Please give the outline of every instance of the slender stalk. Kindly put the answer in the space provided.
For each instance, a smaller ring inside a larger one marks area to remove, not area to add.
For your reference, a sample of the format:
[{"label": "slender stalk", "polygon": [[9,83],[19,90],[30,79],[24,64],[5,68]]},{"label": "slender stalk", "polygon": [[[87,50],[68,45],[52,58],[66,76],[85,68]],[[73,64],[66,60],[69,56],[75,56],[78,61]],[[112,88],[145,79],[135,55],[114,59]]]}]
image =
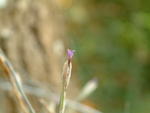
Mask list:
[{"label": "slender stalk", "polygon": [[64,88],[63,89],[60,99],[60,104],[59,108],[60,106],[59,110],[60,109],[59,113],[64,113],[65,109],[66,101],[66,92]]},{"label": "slender stalk", "polygon": [[64,63],[62,77],[63,77],[62,80],[62,89],[59,105],[59,113],[64,113],[65,109],[66,99],[66,94],[67,90],[70,80],[72,68],[72,62],[71,62],[74,52],[75,51],[71,50],[68,49],[67,53],[67,57],[68,57],[66,62]]},{"label": "slender stalk", "polygon": [[0,64],[4,70],[8,78],[9,78],[12,85],[15,93],[19,102],[20,102],[20,104],[25,113],[35,113],[35,111],[29,101],[25,93],[24,94],[24,90],[23,90],[21,81],[20,77],[15,71],[13,68],[13,67],[9,61],[3,53],[1,49],[0,51]]}]

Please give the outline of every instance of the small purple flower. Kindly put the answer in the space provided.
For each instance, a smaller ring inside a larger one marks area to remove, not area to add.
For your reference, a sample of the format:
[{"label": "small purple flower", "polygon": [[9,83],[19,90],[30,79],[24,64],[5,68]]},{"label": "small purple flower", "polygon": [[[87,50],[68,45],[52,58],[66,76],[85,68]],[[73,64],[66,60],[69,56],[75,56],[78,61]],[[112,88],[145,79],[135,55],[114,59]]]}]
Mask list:
[{"label": "small purple flower", "polygon": [[68,61],[69,60],[71,60],[74,54],[75,50],[68,49],[67,52]]}]

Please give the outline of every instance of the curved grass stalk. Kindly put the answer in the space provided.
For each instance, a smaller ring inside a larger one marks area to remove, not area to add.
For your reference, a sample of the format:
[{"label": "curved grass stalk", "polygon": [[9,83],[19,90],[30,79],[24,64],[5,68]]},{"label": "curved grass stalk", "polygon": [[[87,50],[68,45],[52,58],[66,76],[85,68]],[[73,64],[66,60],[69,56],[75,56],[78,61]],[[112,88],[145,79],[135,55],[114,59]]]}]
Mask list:
[{"label": "curved grass stalk", "polygon": [[1,49],[0,51],[0,64],[4,70],[12,85],[17,98],[21,106],[25,113],[35,113],[35,111],[29,101],[22,87],[22,83],[20,77],[15,71],[13,68],[13,67],[2,51]]}]

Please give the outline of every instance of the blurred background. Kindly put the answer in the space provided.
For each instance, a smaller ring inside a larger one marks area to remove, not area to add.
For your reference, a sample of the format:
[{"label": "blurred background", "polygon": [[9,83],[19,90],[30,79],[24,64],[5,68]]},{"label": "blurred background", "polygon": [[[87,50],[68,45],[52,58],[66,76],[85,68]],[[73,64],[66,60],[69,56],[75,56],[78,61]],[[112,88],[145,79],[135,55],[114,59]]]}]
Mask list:
[{"label": "blurred background", "polygon": [[[68,95],[70,99],[75,100],[82,90],[86,83],[94,78],[98,81],[98,87],[87,97],[79,102],[83,104],[103,112],[104,113],[150,113],[150,33],[150,10],[149,6],[150,2],[149,0],[0,0],[0,46],[13,64],[16,70],[20,73],[24,83],[28,85],[42,87],[42,89],[51,90],[56,93],[60,94],[61,84],[61,74],[63,63],[65,60],[65,54],[67,47],[75,50],[75,56],[73,60],[73,72],[69,88]],[[0,113],[16,113],[19,111],[17,106],[13,95],[12,92],[4,91],[5,88],[2,87],[0,96],[1,102],[0,106],[1,110]],[[38,109],[41,103],[37,102],[39,98],[29,95],[32,103],[39,113],[44,109]],[[0,74],[1,81],[6,78],[4,74]],[[9,105],[9,109],[3,104],[4,103]],[[76,111],[69,111],[68,113],[73,113]]]}]

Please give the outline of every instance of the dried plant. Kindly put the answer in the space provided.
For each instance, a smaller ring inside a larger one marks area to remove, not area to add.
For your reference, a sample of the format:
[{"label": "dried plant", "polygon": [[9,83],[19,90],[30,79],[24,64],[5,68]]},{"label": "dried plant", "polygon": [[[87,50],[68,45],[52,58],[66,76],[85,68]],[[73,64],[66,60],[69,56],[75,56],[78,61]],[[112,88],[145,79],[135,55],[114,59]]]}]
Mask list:
[{"label": "dried plant", "polygon": [[11,83],[13,87],[13,89],[18,100],[20,104],[22,109],[23,109],[23,112],[28,113],[35,113],[35,111],[29,101],[22,87],[22,83],[20,77],[16,71],[15,71],[10,62],[3,53],[1,49],[0,52],[0,64],[4,70]]},{"label": "dried plant", "polygon": [[62,77],[63,77],[62,82],[62,91],[60,99],[59,108],[59,113],[64,113],[65,109],[66,99],[66,94],[70,79],[71,75],[72,67],[72,62],[71,61],[74,54],[74,50],[72,50],[68,49],[67,54],[67,59],[65,63],[64,62]]},{"label": "dried plant", "polygon": [[[95,79],[89,81],[84,87],[81,91],[79,95],[75,101],[67,99],[66,98],[67,89],[69,84],[71,75],[72,67],[72,58],[74,54],[74,51],[69,49],[67,51],[67,59],[65,63],[64,63],[62,75],[62,90],[60,100],[58,100],[58,95],[43,89],[39,88],[34,88],[30,86],[23,85],[21,81],[20,75],[16,72],[10,62],[4,54],[0,48],[0,65],[3,69],[9,79],[12,86],[13,86],[13,90],[20,104],[22,110],[26,113],[35,113],[35,111],[29,101],[25,93],[29,93],[40,98],[46,97],[48,100],[52,98],[55,104],[59,101],[59,106],[58,113],[64,113],[65,109],[65,105],[77,111],[84,113],[103,113],[99,111],[91,108],[76,101],[78,101],[83,100],[97,88],[97,80]],[[55,110],[55,108],[51,109],[51,105],[50,107],[49,104],[44,101],[41,101],[49,113],[57,113],[53,110]],[[2,81],[0,81],[1,84],[0,85],[3,89],[10,90],[10,87],[7,88],[5,87],[10,85],[8,84],[3,85]]]}]

